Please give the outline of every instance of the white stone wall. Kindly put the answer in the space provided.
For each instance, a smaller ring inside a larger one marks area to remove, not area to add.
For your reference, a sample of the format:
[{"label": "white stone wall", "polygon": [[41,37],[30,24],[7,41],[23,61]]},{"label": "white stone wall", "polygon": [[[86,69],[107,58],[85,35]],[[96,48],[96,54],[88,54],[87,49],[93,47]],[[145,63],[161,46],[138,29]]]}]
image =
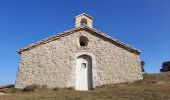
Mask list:
[{"label": "white stone wall", "polygon": [[[93,81],[94,85],[92,86],[99,86],[99,85],[116,83],[125,82],[130,82],[136,80],[142,79],[143,78],[140,66],[139,60],[139,56],[124,49],[115,45],[107,40],[100,37],[99,36],[82,30],[83,31],[76,32],[67,36],[61,37],[61,38],[46,44],[41,45],[32,49],[28,51],[23,52],[20,57],[19,69],[18,72],[15,87],[18,88],[23,88],[27,85],[34,84],[46,85],[50,88],[59,87],[75,87],[75,67],[76,57],[77,55],[86,53],[91,56],[92,56],[93,77]],[[87,48],[81,48],[79,44],[79,37],[82,36],[86,36],[89,40]]]}]

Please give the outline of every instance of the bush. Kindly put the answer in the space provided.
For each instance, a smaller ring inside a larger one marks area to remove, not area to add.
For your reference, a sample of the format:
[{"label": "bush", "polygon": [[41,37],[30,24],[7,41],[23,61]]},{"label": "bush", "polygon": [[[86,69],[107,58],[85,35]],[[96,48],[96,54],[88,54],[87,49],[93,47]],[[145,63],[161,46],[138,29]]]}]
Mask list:
[{"label": "bush", "polygon": [[36,90],[40,89],[41,87],[42,86],[35,84],[30,85],[26,86],[23,90],[25,92],[34,92]]},{"label": "bush", "polygon": [[162,63],[162,68],[160,70],[161,72],[165,72],[170,71],[170,61],[167,61]]},{"label": "bush", "polygon": [[42,84],[41,89],[46,90],[49,88],[45,85],[43,85]]},{"label": "bush", "polygon": [[70,90],[74,90],[74,88],[73,87],[69,87],[66,89]]},{"label": "bush", "polygon": [[13,88],[14,86],[14,84],[8,84],[10,85],[0,86],[0,89],[9,88]]},{"label": "bush", "polygon": [[145,71],[144,67],[145,63],[144,61],[139,62],[141,63],[141,68],[142,72],[146,72]]},{"label": "bush", "polygon": [[10,87],[10,92],[13,93],[22,92],[22,89],[18,89],[13,87],[11,89]]},{"label": "bush", "polygon": [[0,89],[0,93],[5,93],[7,92],[3,89]]},{"label": "bush", "polygon": [[58,91],[59,89],[60,88],[56,87],[52,89],[55,91]]}]

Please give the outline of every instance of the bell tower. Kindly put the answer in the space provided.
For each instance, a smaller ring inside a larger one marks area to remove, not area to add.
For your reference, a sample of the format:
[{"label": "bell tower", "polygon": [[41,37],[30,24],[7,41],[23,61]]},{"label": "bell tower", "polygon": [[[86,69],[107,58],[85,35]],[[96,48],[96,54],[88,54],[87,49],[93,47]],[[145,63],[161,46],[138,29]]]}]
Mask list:
[{"label": "bell tower", "polygon": [[75,25],[76,29],[78,27],[84,26],[87,26],[91,28],[93,27],[93,18],[90,16],[84,13],[81,14],[75,17]]}]

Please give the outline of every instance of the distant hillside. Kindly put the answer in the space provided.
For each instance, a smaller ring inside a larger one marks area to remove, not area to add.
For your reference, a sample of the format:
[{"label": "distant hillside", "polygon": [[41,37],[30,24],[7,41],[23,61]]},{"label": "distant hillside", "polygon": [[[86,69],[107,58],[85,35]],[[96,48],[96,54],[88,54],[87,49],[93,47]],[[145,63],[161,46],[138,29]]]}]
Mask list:
[{"label": "distant hillside", "polygon": [[150,74],[144,74],[144,80],[152,80],[165,81],[169,81],[170,83],[170,72],[161,72],[163,73]]}]

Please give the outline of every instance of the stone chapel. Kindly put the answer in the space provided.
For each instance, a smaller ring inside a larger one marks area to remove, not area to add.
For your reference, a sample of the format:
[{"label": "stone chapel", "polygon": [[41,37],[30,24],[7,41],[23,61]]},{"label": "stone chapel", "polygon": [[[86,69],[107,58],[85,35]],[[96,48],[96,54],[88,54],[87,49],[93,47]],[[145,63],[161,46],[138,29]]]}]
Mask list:
[{"label": "stone chapel", "polygon": [[139,56],[141,52],[137,49],[114,38],[109,36],[106,34],[98,30],[93,27],[93,18],[85,13],[83,13],[75,17],[75,27],[73,28],[51,36],[26,46],[17,51],[20,54],[20,58],[18,71],[15,86],[15,88],[23,88],[28,85],[34,84],[45,85],[49,88],[56,88],[54,87],[63,88],[72,87],[78,90],[89,90],[95,88],[96,86],[100,86],[106,84],[111,84],[125,82],[132,82],[138,80],[143,79],[140,62]]}]

